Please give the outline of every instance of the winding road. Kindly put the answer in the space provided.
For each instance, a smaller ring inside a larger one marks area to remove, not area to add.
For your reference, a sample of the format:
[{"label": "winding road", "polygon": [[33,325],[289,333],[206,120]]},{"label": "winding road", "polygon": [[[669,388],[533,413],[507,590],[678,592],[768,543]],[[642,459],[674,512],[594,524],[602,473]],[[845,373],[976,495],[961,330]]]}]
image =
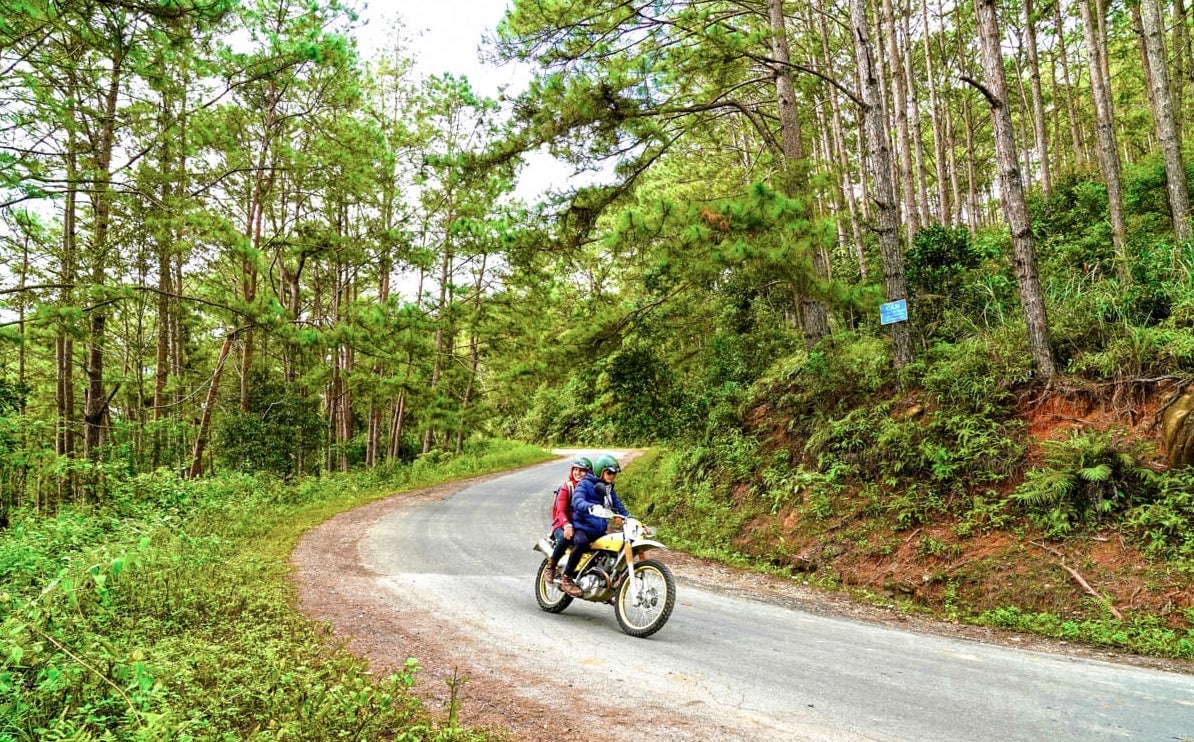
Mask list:
[{"label": "winding road", "polygon": [[468,655],[474,666],[487,664],[508,693],[529,703],[549,704],[556,691],[579,739],[606,736],[586,721],[587,707],[619,710],[621,730],[654,740],[1182,740],[1194,738],[1194,676],[909,632],[882,625],[795,610],[765,596],[753,598],[695,584],[678,571],[678,601],[669,624],[650,639],[634,639],[620,632],[611,607],[577,601],[559,616],[541,612],[531,584],[541,556],[529,547],[543,534],[551,490],[563,477],[567,465],[558,461],[478,482],[448,497],[393,509],[356,535],[359,564],[381,588],[377,598],[385,605],[413,607],[435,620],[430,631]]}]

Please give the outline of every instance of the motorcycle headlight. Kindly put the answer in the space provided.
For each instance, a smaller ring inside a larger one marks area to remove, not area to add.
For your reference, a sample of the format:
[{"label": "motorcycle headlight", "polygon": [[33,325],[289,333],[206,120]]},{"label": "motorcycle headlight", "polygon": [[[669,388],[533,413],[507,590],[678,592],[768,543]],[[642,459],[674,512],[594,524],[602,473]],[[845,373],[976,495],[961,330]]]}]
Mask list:
[{"label": "motorcycle headlight", "polygon": [[631,540],[636,540],[642,537],[644,532],[643,526],[638,521],[628,520],[625,525],[625,536]]}]

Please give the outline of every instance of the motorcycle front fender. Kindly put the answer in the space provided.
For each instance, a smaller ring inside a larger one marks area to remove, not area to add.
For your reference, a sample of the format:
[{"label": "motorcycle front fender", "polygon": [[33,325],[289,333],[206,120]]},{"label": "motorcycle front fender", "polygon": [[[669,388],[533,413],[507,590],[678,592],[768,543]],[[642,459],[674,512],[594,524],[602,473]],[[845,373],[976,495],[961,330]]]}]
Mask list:
[{"label": "motorcycle front fender", "polygon": [[634,553],[638,554],[646,551],[650,551],[654,548],[660,548],[665,551],[670,551],[669,549],[658,541],[654,541],[645,539],[643,541],[634,541]]},{"label": "motorcycle front fender", "polygon": [[632,548],[634,553],[637,554],[654,549],[670,550],[669,548],[660,542],[651,540],[641,540],[634,543]]}]

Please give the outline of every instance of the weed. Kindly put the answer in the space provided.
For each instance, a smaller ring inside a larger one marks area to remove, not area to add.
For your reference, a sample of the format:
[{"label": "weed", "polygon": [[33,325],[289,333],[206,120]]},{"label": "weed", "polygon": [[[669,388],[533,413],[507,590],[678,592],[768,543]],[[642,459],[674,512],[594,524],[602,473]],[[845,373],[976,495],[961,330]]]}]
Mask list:
[{"label": "weed", "polygon": [[957,621],[962,616],[963,612],[959,604],[959,595],[957,586],[955,582],[950,581],[946,583],[941,596],[944,618],[949,621]]},{"label": "weed", "polygon": [[1194,564],[1194,471],[1187,469],[1170,473],[1158,479],[1157,491],[1152,500],[1132,508],[1126,513],[1125,524],[1134,531],[1149,556],[1155,558],[1168,558]]},{"label": "weed", "polygon": [[1159,617],[1147,616],[1133,617],[1125,621],[1109,618],[1076,621],[1064,619],[1054,614],[1025,612],[1014,605],[984,612],[976,618],[976,623],[1123,649],[1147,655],[1194,659],[1194,629],[1181,632],[1167,628]]},{"label": "weed", "polygon": [[951,544],[931,536],[926,536],[919,541],[917,551],[922,556],[932,557],[948,561],[958,558],[961,553],[961,547],[957,544]]}]

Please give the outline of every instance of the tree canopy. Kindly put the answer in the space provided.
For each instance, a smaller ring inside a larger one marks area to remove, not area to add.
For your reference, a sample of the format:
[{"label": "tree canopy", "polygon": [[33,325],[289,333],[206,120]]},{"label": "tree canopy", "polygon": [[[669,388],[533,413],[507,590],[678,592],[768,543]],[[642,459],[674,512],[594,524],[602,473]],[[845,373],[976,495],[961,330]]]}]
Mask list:
[{"label": "tree canopy", "polygon": [[[475,433],[548,441],[701,439],[741,424],[762,379],[842,352],[850,337],[878,356],[889,389],[916,390],[951,344],[982,338],[993,357],[1026,359],[1021,383],[1046,383],[1059,373],[1105,378],[1125,372],[1114,350],[1126,337],[1184,331],[1189,256],[1183,128],[1191,113],[1189,20],[1181,6],[1078,0],[950,5],[904,0],[798,3],[769,0],[514,1],[489,42],[490,57],[530,64],[530,84],[490,100],[457,75],[417,76],[399,24],[385,48],[365,59],[355,39],[360,20],[340,1],[208,0],[166,3],[24,2],[0,15],[0,257],[0,418],[3,508],[102,499],[105,467],[137,472],[162,467],[196,476],[222,468],[268,470],[290,478],[459,449]],[[542,148],[574,166],[576,180],[530,204],[513,198],[525,154]],[[1188,356],[1157,339],[1158,349],[1128,359],[1141,374],[1187,374]],[[909,307],[908,321],[881,325],[879,304],[902,301]]]}]

